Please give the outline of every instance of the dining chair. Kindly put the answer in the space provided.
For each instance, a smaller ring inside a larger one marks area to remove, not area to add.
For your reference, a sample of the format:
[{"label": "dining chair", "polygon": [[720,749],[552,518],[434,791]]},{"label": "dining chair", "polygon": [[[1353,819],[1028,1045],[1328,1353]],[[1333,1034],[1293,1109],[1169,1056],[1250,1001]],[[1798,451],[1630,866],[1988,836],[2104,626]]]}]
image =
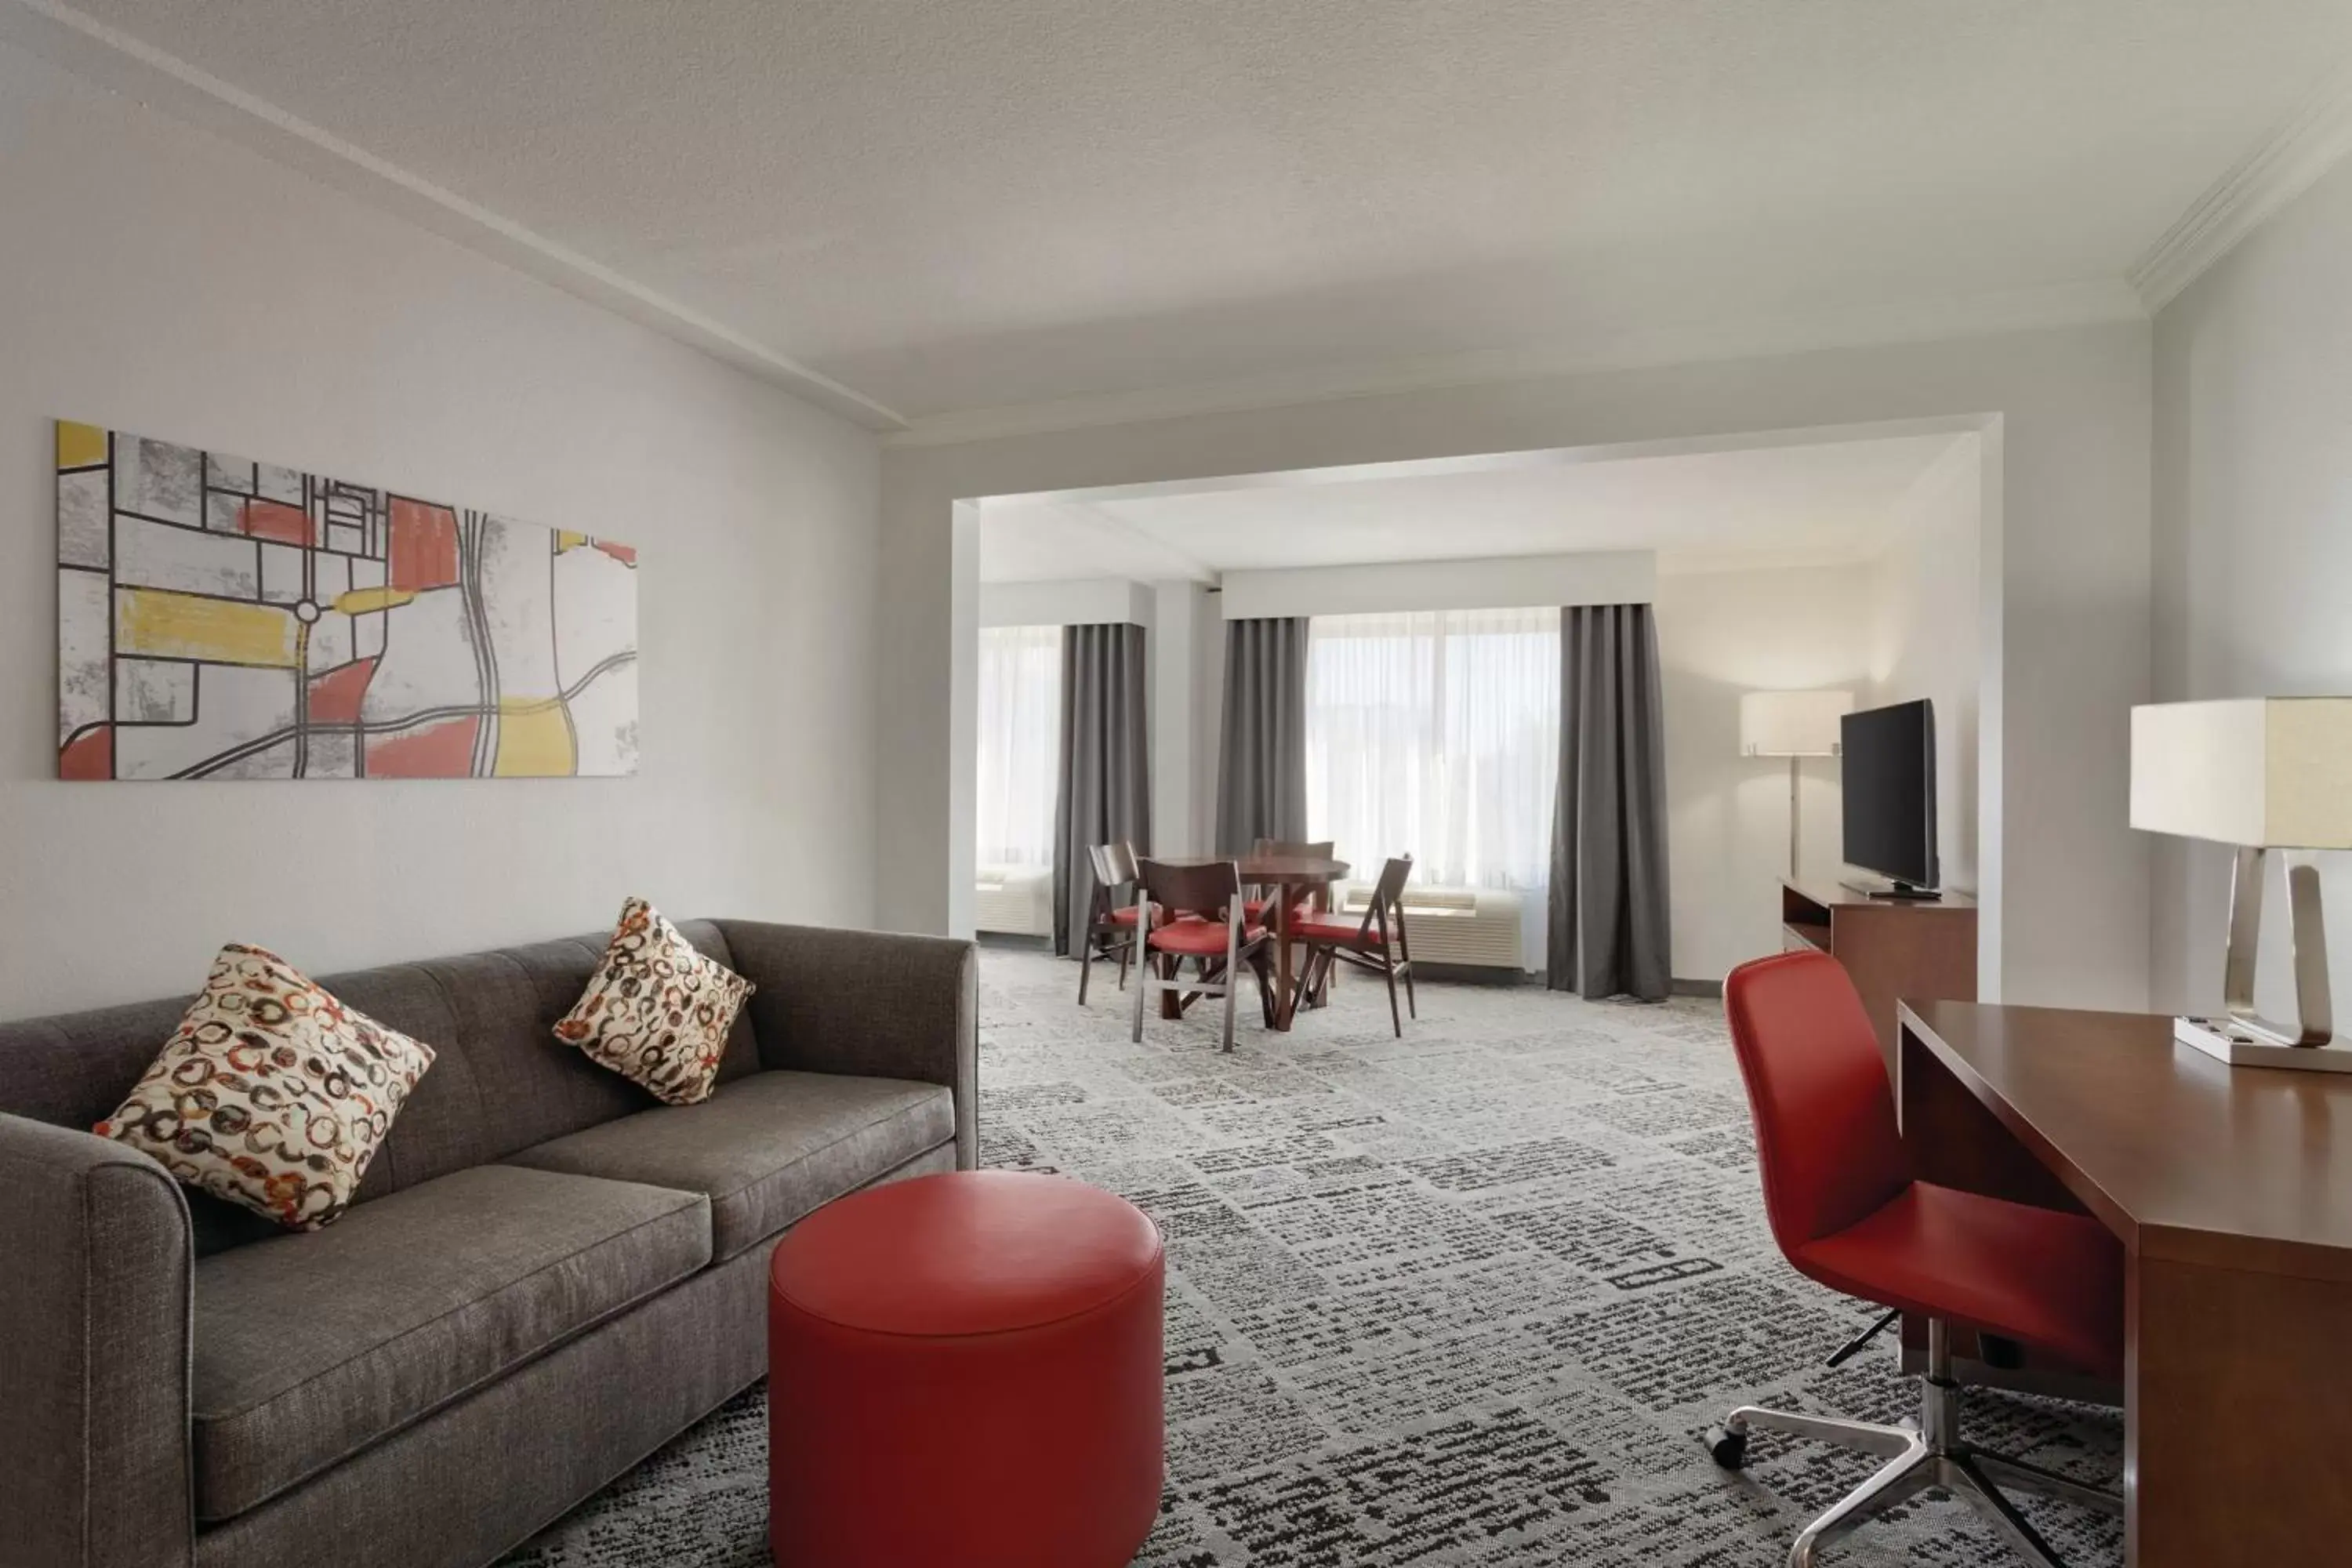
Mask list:
[{"label": "dining chair", "polygon": [[1307,959],[1297,976],[1297,996],[1302,1003],[1327,984],[1336,964],[1340,963],[1382,975],[1386,983],[1395,1032],[1401,1039],[1402,1017],[1398,1009],[1397,979],[1404,979],[1407,1007],[1417,1019],[1410,950],[1402,916],[1401,897],[1412,868],[1412,856],[1388,859],[1373,888],[1368,907],[1360,921],[1319,910],[1294,922],[1290,934],[1307,948]]},{"label": "dining chair", "polygon": [[[1230,860],[1184,867],[1147,859],[1139,860],[1133,923],[1143,942],[1133,1005],[1132,1041],[1140,1044],[1147,1002],[1155,994],[1180,992],[1179,1012],[1204,994],[1223,997],[1223,1050],[1234,1049],[1235,1003],[1241,969],[1245,963],[1256,977],[1265,1023],[1274,1021],[1273,990],[1266,963],[1269,931],[1245,917],[1237,865]],[[1153,907],[1198,912],[1200,917],[1153,922],[1146,913]],[[1185,959],[1194,960],[1196,973],[1189,982],[1181,977]]]},{"label": "dining chair", "polygon": [[1092,962],[1117,956],[1119,963],[1119,989],[1125,990],[1129,961],[1134,952],[1137,910],[1115,892],[1137,880],[1136,860],[1131,845],[1123,841],[1087,847],[1093,879],[1087,931],[1081,945],[1081,978],[1078,999],[1082,1006],[1086,1004]]},{"label": "dining chair", "polygon": [[1819,1545],[1928,1488],[1941,1489],[1973,1509],[2014,1552],[2039,1568],[2057,1568],[2054,1553],[2002,1489],[2037,1493],[2110,1513],[2122,1511],[2118,1495],[1962,1439],[1958,1388],[1952,1379],[1950,1329],[1956,1323],[2026,1342],[2110,1380],[2124,1374],[2124,1258],[2118,1241],[2089,1215],[2037,1207],[1918,1180],[1898,1124],[1890,1080],[1874,1030],[1847,970],[1827,953],[1782,953],[1742,963],[1725,982],[1726,1016],[1751,1107],[1764,1205],[1776,1244],[1797,1271],[1835,1291],[1927,1319],[1927,1362],[1917,1420],[1898,1426],[1743,1405],[1706,1436],[1716,1462],[1732,1469],[1744,1464],[1748,1434],[1759,1427],[1875,1455],[1882,1467],[1795,1538],[1790,1568],[1811,1568]]}]

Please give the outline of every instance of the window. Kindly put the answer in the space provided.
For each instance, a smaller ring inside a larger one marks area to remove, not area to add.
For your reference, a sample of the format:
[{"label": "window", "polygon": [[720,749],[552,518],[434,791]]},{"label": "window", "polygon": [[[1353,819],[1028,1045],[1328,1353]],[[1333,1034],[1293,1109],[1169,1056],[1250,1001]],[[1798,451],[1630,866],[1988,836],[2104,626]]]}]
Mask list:
[{"label": "window", "polygon": [[1057,626],[983,627],[979,634],[977,729],[978,763],[975,859],[980,866],[1051,866],[1056,807],[1061,687],[1062,628]]},{"label": "window", "polygon": [[1560,616],[1556,608],[1381,614],[1317,617],[1310,622],[1307,714],[1307,780],[1310,837],[1336,840],[1336,853],[1366,879],[1391,856],[1413,854],[1415,882],[1534,890],[1548,883],[1558,756]]}]

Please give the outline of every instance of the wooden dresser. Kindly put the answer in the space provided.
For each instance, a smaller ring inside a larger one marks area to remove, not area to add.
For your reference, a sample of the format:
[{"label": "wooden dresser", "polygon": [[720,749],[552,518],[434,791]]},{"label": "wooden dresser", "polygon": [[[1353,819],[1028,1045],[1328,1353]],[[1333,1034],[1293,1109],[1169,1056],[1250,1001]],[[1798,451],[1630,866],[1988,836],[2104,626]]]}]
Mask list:
[{"label": "wooden dresser", "polygon": [[1865,1005],[1886,1058],[1891,1079],[1895,1065],[1897,1001],[1977,1000],[1978,908],[1972,897],[1948,893],[1937,901],[1877,900],[1842,887],[1784,879],[1780,888],[1783,948],[1791,951],[1812,949],[1831,953],[1848,970]]}]

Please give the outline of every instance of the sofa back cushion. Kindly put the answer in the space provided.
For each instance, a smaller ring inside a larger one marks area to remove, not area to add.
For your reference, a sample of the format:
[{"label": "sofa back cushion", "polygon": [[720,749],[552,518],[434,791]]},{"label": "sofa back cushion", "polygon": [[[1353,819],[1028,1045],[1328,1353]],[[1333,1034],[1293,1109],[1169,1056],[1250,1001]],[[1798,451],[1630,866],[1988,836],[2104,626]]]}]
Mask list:
[{"label": "sofa back cushion", "polygon": [[[578,999],[604,949],[601,934],[323,976],[318,983],[348,1005],[434,1048],[437,1055],[376,1152],[355,1195],[360,1203],[470,1166],[494,1162],[530,1146],[654,1106],[653,1096],[552,1037],[552,1026]],[[85,1130],[113,1110],[160,1051],[193,999],[192,995],[0,1025],[0,1111]],[[191,1190],[199,1255],[278,1233],[268,1221]],[[735,1021],[719,1073],[722,1083],[759,1068],[748,1008]],[[682,921],[678,929],[700,952],[733,968],[727,943],[715,923]]]}]

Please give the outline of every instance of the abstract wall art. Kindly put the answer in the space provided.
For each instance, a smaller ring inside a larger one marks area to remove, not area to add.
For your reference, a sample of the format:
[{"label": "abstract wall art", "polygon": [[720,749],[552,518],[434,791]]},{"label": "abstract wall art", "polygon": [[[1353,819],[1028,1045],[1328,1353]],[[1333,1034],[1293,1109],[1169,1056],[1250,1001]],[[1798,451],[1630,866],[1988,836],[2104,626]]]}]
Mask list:
[{"label": "abstract wall art", "polygon": [[622,543],[90,425],[56,426],[59,669],[59,777],[67,779],[439,778],[631,774],[637,762],[636,552]]}]

